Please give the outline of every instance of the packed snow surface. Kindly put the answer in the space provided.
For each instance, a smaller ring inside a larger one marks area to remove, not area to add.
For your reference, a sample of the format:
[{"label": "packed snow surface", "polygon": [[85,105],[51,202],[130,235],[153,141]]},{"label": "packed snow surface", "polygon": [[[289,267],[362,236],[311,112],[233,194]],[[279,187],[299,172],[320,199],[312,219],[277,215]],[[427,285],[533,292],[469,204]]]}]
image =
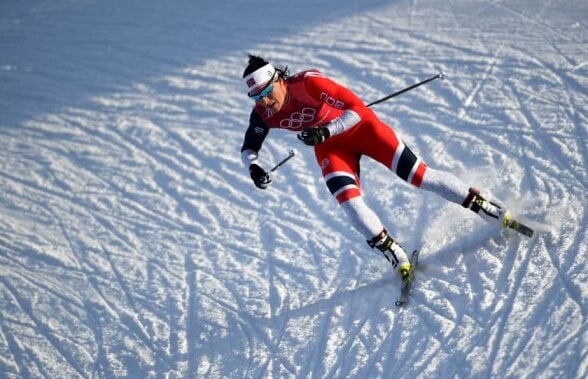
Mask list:
[{"label": "packed snow surface", "polygon": [[[587,162],[588,158],[588,1],[513,0],[284,1],[14,0],[0,2],[0,377],[295,378],[472,378],[537,377],[580,378],[588,376]],[[362,161],[363,190],[367,201],[406,250],[420,249],[420,267],[409,307],[400,310],[394,305],[400,285],[389,264],[351,227],[324,185],[311,148],[302,145],[293,133],[272,130],[261,152],[261,163],[269,169],[295,148],[299,154],[275,172],[273,185],[264,191],[255,188],[240,160],[240,149],[252,104],[240,79],[249,53],[256,53],[293,72],[315,67],[354,91],[367,103],[443,71],[446,76],[372,108],[429,166],[447,170],[496,198],[539,231],[533,239],[496,229],[471,212],[404,183],[385,168],[364,157]]]}]

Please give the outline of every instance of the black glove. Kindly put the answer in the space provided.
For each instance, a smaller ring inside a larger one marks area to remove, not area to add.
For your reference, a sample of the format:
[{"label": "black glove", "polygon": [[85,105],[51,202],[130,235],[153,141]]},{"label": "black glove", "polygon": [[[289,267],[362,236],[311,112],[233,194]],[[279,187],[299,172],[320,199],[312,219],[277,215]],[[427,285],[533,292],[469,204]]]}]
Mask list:
[{"label": "black glove", "polygon": [[330,133],[328,127],[318,127],[314,128],[305,128],[297,135],[299,140],[303,141],[306,145],[313,146],[322,143],[328,138],[330,137]]},{"label": "black glove", "polygon": [[256,164],[250,164],[249,169],[250,175],[254,183],[258,188],[262,189],[266,189],[272,181],[270,176],[263,168]]}]

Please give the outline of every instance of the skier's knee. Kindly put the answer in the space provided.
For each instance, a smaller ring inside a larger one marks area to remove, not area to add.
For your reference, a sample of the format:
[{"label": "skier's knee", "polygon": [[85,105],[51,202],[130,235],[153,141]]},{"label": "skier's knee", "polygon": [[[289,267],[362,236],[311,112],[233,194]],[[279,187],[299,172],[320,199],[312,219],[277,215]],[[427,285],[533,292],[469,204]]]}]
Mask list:
[{"label": "skier's knee", "polygon": [[324,179],[328,188],[331,193],[337,200],[340,204],[346,201],[361,195],[358,181],[356,177],[348,172],[339,171],[327,174]]}]

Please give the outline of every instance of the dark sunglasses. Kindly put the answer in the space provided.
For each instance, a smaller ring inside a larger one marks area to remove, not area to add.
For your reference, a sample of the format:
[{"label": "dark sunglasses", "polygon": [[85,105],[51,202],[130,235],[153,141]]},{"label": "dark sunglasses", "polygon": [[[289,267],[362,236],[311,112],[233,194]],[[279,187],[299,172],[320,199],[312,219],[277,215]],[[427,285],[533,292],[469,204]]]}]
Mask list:
[{"label": "dark sunglasses", "polygon": [[249,95],[249,97],[256,101],[260,100],[264,97],[266,97],[270,95],[273,90],[274,86],[273,84],[277,73],[275,71],[272,77],[268,83],[258,94],[254,95]]},{"label": "dark sunglasses", "polygon": [[255,95],[250,95],[249,97],[256,101],[261,100],[261,99],[270,95],[274,88],[274,86],[272,82],[270,82],[262,91]]}]

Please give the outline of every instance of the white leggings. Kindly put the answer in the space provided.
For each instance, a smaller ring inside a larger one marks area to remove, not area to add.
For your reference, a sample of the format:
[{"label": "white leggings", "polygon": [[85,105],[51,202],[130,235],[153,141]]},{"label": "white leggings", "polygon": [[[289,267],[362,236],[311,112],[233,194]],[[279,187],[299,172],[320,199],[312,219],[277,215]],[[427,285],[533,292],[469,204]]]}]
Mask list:
[{"label": "white leggings", "polygon": [[[461,205],[465,199],[468,193],[468,187],[461,180],[450,173],[443,171],[437,170],[427,167],[420,188],[436,193],[445,199],[455,203]],[[341,206],[347,214],[353,226],[357,230],[368,240],[370,240],[381,232],[384,228],[380,219],[373,210],[366,205],[362,196],[358,196],[342,203]]]}]

